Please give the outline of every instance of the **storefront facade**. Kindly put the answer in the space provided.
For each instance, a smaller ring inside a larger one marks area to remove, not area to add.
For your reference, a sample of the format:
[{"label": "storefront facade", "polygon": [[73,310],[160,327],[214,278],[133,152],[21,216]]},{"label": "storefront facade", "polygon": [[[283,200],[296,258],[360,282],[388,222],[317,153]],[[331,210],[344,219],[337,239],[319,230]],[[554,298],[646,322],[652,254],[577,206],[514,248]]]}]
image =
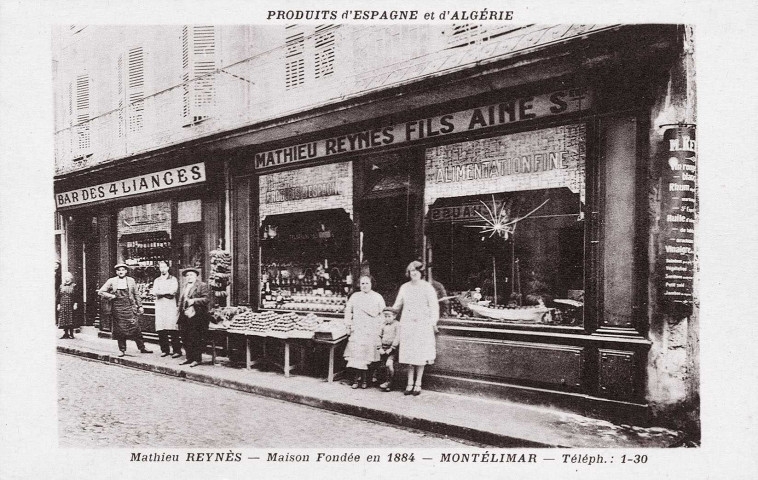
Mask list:
[{"label": "storefront facade", "polygon": [[203,161],[188,164],[180,160],[170,169],[163,162],[160,170],[154,171],[155,166],[141,165],[128,169],[120,168],[116,174],[107,171],[56,186],[56,201],[59,213],[64,220],[67,243],[67,257],[69,270],[84,283],[86,324],[97,325],[105,335],[112,330],[107,317],[100,316],[97,290],[114,274],[113,265],[125,262],[130,268],[129,275],[135,279],[146,313],[140,319],[142,331],[148,339],[155,335],[154,298],[150,291],[153,280],[160,275],[158,262],[167,261],[177,276],[187,267],[198,268],[207,274],[210,270],[208,251],[213,249],[223,237],[224,178],[213,172],[215,163]]},{"label": "storefront facade", "polygon": [[[420,259],[428,266],[428,277],[444,290],[436,359],[425,375],[425,388],[549,405],[642,423],[659,419],[678,426],[698,421],[697,312],[692,295],[695,197],[694,83],[691,29],[680,26],[609,26],[534,27],[540,36],[516,32],[468,49],[456,43],[429,62],[413,59],[364,76],[348,77],[349,70],[313,70],[346,91],[326,102],[303,103],[308,93],[288,76],[283,101],[309,108],[278,108],[281,114],[237,128],[228,128],[129,162],[61,176],[55,186],[68,264],[86,278],[88,303],[96,302],[93,290],[108,278],[116,261],[133,265],[133,275],[146,286],[159,260],[169,259],[177,274],[190,265],[210,273],[210,251],[221,247],[232,253],[229,298],[218,305],[245,306],[255,311],[314,313],[326,319],[339,319],[360,275],[371,274],[375,289],[391,305],[410,261]],[[152,189],[151,178],[186,168],[191,184]],[[108,196],[109,184],[123,182],[138,186],[144,178],[149,188],[139,194]],[[286,39],[286,54],[301,55],[295,46],[295,33]],[[316,29],[316,34],[333,39],[334,29]],[[321,100],[327,90],[314,88],[311,93]],[[364,59],[352,52],[355,71]],[[273,110],[276,102],[267,100],[260,105]],[[148,314],[142,329],[152,331]],[[102,186],[105,197],[92,200]],[[263,79],[249,88],[265,88]],[[261,97],[282,98],[279,91]]]},{"label": "storefront facade", "polygon": [[[661,100],[659,87],[669,81],[671,66],[678,61],[674,37],[649,38],[659,50],[625,46],[624,60],[587,65],[617,46],[604,45],[603,52],[587,47],[587,58],[569,66],[557,77],[533,67],[506,66],[402,93],[413,109],[386,112],[401,103],[393,96],[375,110],[386,114],[344,126],[288,137],[283,126],[281,140],[244,149],[229,170],[243,173],[251,201],[235,203],[235,237],[250,238],[249,283],[237,281],[234,299],[249,301],[255,308],[339,315],[351,285],[361,273],[371,273],[377,289],[389,304],[404,281],[404,267],[416,257],[428,264],[430,277],[447,290],[437,343],[438,357],[426,380],[430,388],[557,405],[586,412],[646,421],[652,411],[649,396],[653,341],[649,333],[656,287],[650,265],[658,262],[648,245],[660,240],[649,214],[661,207],[649,194],[660,174],[653,141],[661,132],[653,123]],[[468,82],[467,90],[482,92],[461,97],[453,90]],[[435,104],[426,98],[448,99]]]}]

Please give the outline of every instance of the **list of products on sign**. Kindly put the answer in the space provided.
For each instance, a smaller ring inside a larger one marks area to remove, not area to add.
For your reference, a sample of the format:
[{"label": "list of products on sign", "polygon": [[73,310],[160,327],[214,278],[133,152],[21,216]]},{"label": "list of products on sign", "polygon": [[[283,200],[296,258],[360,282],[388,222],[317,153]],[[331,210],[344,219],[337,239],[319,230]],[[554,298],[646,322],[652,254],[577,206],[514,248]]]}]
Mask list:
[{"label": "list of products on sign", "polygon": [[661,291],[663,304],[666,312],[685,316],[691,314],[693,299],[694,249],[694,232],[697,206],[696,201],[696,172],[697,168],[695,127],[690,125],[682,125],[666,130],[664,134],[665,149],[667,160],[664,166],[663,183],[663,229],[662,234],[663,242],[664,277]]}]

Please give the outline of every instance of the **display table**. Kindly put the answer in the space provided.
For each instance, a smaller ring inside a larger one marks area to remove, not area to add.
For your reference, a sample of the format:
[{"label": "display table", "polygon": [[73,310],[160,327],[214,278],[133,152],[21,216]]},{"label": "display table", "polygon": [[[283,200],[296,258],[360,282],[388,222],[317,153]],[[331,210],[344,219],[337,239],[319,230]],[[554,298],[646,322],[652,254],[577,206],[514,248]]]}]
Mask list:
[{"label": "display table", "polygon": [[[315,346],[329,346],[328,372],[327,377],[327,382],[332,383],[335,376],[334,366],[335,362],[335,351],[337,347],[347,341],[348,336],[342,336],[342,337],[332,340],[314,338],[312,341]],[[344,368],[343,370],[338,373],[344,373]]]},{"label": "display table", "polygon": [[[329,355],[327,375],[327,381],[331,383],[339,372],[335,372],[335,352],[337,348],[347,340],[347,336],[332,340],[318,339],[291,338],[260,334],[246,334],[246,368],[250,369],[261,360],[267,364],[273,365],[283,371],[285,377],[289,377],[292,370],[305,364],[305,351],[308,346],[317,347],[325,346],[329,348]],[[270,353],[266,343],[271,340],[283,343],[283,357],[280,361]],[[299,363],[293,364],[291,360],[291,350],[294,345],[300,345],[300,354]],[[259,343],[262,347],[262,359],[258,360],[253,360],[252,349],[255,343]]]},{"label": "display table", "polygon": [[210,343],[211,347],[212,365],[216,365],[216,350],[218,346],[223,346],[228,353],[228,349],[229,351],[228,335],[225,329],[209,327],[207,331],[206,339],[206,343]]}]

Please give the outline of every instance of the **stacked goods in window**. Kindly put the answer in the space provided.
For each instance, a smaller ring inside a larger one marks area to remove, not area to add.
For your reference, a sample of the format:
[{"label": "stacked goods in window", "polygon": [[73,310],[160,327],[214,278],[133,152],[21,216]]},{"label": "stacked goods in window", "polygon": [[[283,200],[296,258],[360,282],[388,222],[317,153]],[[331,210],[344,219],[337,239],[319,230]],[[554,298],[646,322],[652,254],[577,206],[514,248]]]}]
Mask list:
[{"label": "stacked goods in window", "polygon": [[335,313],[340,313],[344,311],[347,298],[340,295],[321,295],[299,294],[295,294],[291,296],[291,301],[287,302],[282,305],[282,309],[302,311],[315,311]]},{"label": "stacked goods in window", "polygon": [[227,288],[230,284],[231,258],[231,254],[227,251],[219,248],[210,252],[211,272],[209,276],[209,284],[216,297],[226,297],[227,293]]}]

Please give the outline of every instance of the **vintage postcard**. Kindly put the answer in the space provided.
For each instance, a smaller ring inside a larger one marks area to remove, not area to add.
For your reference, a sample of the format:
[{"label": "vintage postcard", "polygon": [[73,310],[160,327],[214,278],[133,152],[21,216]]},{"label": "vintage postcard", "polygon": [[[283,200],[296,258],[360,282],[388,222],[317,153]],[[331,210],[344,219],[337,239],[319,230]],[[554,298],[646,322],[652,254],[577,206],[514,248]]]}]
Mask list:
[{"label": "vintage postcard", "polygon": [[[220,12],[203,3],[105,6],[75,1],[71,10],[29,1],[29,12],[4,2],[18,22],[3,19],[4,103],[23,107],[8,109],[8,172],[2,205],[2,282],[10,304],[2,344],[8,343],[2,389],[4,426],[20,440],[2,445],[14,461],[0,467],[1,478],[157,478],[176,475],[208,478],[365,476],[456,477],[474,472],[487,478],[571,476],[751,478],[757,465],[742,452],[751,439],[734,417],[713,412],[725,379],[748,366],[724,368],[714,357],[742,356],[739,343],[715,350],[717,308],[727,303],[716,294],[709,255],[732,227],[718,219],[708,228],[709,203],[726,181],[699,140],[717,135],[710,107],[730,75],[713,55],[735,34],[721,36],[707,3],[653,5],[644,13],[616,1],[619,12],[599,12],[588,6],[471,3],[387,4],[229,3]],[[749,274],[756,256],[747,254],[742,275]],[[744,468],[724,467],[732,455]],[[25,444],[38,441],[36,460]]]}]

